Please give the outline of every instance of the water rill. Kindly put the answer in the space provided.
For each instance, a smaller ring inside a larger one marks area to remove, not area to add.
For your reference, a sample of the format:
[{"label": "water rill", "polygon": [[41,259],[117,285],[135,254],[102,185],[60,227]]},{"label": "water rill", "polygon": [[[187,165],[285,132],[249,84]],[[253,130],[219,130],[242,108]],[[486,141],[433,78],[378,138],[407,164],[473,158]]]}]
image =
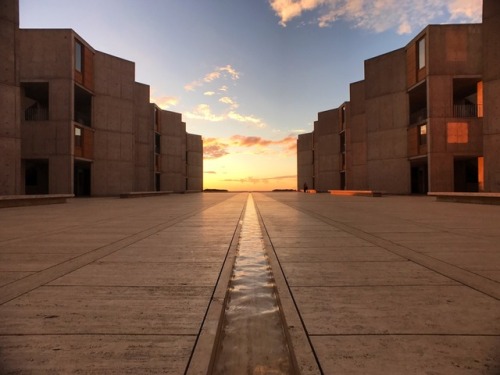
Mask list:
[{"label": "water rill", "polygon": [[261,230],[256,209],[251,194],[249,194],[241,228],[237,254],[228,291],[220,338],[213,367],[213,374],[295,374],[291,353],[286,337],[285,330],[277,298],[276,289],[272,272],[265,249]]}]

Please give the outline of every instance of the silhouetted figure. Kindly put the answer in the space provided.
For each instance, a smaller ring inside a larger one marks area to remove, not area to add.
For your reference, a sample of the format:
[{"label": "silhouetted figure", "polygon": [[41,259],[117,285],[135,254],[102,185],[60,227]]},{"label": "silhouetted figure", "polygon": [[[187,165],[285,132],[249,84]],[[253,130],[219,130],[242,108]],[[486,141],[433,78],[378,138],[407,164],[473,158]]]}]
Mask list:
[{"label": "silhouetted figure", "polygon": [[307,183],[304,183],[303,187],[304,193],[307,193],[308,189]]}]

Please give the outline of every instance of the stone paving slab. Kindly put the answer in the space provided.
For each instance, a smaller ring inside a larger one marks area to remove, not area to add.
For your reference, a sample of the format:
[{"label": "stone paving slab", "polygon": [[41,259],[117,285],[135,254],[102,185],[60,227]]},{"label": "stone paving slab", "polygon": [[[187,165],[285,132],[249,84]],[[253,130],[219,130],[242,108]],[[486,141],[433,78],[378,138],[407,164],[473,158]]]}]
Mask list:
[{"label": "stone paving slab", "polygon": [[143,374],[183,374],[195,341],[195,336],[148,335],[39,335],[31,336],[0,336],[0,355],[2,359],[0,366],[0,374],[86,374],[115,375],[128,374],[132,375]]},{"label": "stone paving slab", "polygon": [[290,286],[358,286],[381,285],[453,285],[457,282],[431,271],[421,266],[408,261],[398,262],[351,262],[332,262],[312,263],[308,262],[298,263],[283,263],[282,266]]},{"label": "stone paving slab", "polygon": [[374,246],[366,246],[364,247],[345,247],[293,248],[276,248],[279,258],[282,263],[302,263],[306,261],[310,263],[317,262],[332,262],[355,261],[361,262],[376,261],[404,261],[402,257],[392,253],[382,248]]},{"label": "stone paving slab", "polygon": [[0,311],[0,335],[73,334],[120,334],[124,335],[143,334],[152,334],[197,335],[206,307],[206,301],[211,297],[212,287],[117,287],[51,286],[44,286],[3,305]]},{"label": "stone paving slab", "polygon": [[462,286],[437,286],[406,286],[386,287],[382,286],[366,287],[343,287],[339,288],[317,287],[313,288],[291,287],[310,335],[379,334],[414,334],[485,335],[500,335],[500,303],[481,293]]},{"label": "stone paving slab", "polygon": [[217,263],[194,263],[180,267],[176,264],[168,263],[147,263],[141,262],[129,263],[96,262],[77,270],[50,283],[49,285],[77,285],[96,286],[100,285],[109,286],[171,286],[175,285],[198,286],[214,286],[221,268],[221,262]]},{"label": "stone paving slab", "polygon": [[478,336],[459,336],[399,335],[339,336],[315,336],[311,338],[325,375],[341,374],[350,375],[374,375],[403,374],[407,375],[438,374],[468,375],[473,374],[500,374],[500,365],[498,361],[498,348],[500,343],[498,337]]}]

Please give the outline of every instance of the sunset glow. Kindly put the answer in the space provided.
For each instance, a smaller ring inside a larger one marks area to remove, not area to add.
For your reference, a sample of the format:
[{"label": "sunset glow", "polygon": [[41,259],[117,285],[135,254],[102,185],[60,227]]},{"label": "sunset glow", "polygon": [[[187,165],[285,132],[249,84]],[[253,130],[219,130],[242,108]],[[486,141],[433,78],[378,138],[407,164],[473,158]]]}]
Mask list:
[{"label": "sunset glow", "polygon": [[284,0],[215,2],[192,0],[177,0],[147,3],[135,0],[87,0],[84,7],[77,0],[20,0],[20,27],[25,28],[72,28],[95,49],[135,62],[136,81],[151,85],[150,99],[163,109],[181,113],[188,132],[202,135],[204,142],[204,188],[249,191],[281,189],[295,189],[297,185],[296,134],[312,131],[318,112],[337,107],[349,99],[349,84],[363,78],[364,60],[397,49],[406,44],[427,24],[477,22],[481,19],[482,0],[369,1],[361,0]]}]

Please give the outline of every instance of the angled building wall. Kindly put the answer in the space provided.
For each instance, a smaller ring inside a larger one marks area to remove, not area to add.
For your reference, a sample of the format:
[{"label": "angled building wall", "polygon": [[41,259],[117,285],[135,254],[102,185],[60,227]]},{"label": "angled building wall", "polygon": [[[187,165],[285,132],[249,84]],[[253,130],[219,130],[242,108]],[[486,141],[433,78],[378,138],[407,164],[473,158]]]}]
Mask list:
[{"label": "angled building wall", "polygon": [[186,133],[186,156],[187,178],[187,185],[186,190],[192,192],[199,192],[203,190],[203,144],[202,137],[198,135]]},{"label": "angled building wall", "polygon": [[339,113],[338,109],[332,109],[318,113],[318,119],[314,124],[314,171],[315,180],[314,183],[315,189],[319,191],[326,191],[340,188],[340,176],[339,159],[340,147],[338,133],[339,135]]},{"label": "angled building wall", "polygon": [[367,172],[368,187],[372,190],[377,190],[400,194],[410,193],[410,185],[409,166],[407,154],[407,106],[406,83],[406,57],[404,49],[400,49],[365,61],[365,108],[366,118]]},{"label": "angled building wall", "polygon": [[20,115],[20,95],[18,61],[18,54],[19,6],[17,0],[0,0],[0,50],[2,54],[0,61],[0,175],[0,195],[21,194],[21,138]]},{"label": "angled building wall", "polygon": [[367,174],[367,148],[366,125],[365,102],[365,81],[359,81],[350,85],[350,108],[348,118],[348,123],[347,130],[349,135],[346,147],[347,149],[347,164],[346,189],[351,190],[364,190],[368,189]]},{"label": "angled building wall", "polygon": [[299,134],[297,142],[297,190],[299,191],[304,189],[304,185],[307,185],[308,189],[315,189],[314,172],[314,151],[313,146],[314,142],[313,138],[314,134],[312,131],[311,133]]},{"label": "angled building wall", "polygon": [[497,0],[483,0],[483,58],[484,80],[484,131],[483,129],[484,151],[485,191],[492,192],[500,192],[500,84],[500,2]]},{"label": "angled building wall", "polygon": [[97,196],[106,195],[115,195],[125,192],[133,191],[135,187],[135,129],[134,114],[135,66],[132,62],[100,52],[96,52],[94,61],[95,93],[93,100],[93,110],[94,118],[92,127],[95,131],[94,138],[94,155],[92,181],[92,194]]},{"label": "angled building wall", "polygon": [[161,190],[177,192],[186,192],[186,126],[182,119],[182,115],[171,111],[161,110],[160,115],[161,151]]}]

